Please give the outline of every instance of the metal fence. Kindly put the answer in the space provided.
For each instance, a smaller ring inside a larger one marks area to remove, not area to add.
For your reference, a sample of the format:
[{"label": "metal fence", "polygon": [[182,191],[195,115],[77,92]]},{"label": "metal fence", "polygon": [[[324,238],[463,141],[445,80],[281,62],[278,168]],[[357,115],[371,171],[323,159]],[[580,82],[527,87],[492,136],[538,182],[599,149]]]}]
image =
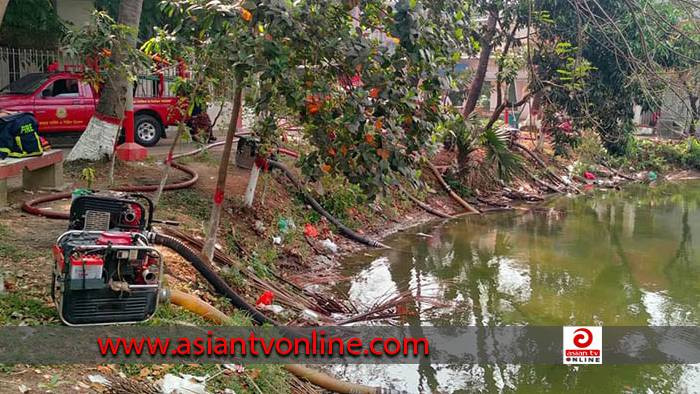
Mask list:
[{"label": "metal fence", "polygon": [[[159,82],[158,76],[154,74],[144,75],[139,77],[135,92],[134,93],[135,97],[153,97],[158,96]],[[162,70],[164,78],[164,87],[163,96],[173,96],[175,95],[172,88],[173,83],[177,75],[177,71],[173,66]]]},{"label": "metal fence", "polygon": [[60,53],[56,50],[47,50],[23,49],[0,47],[0,87],[3,87],[27,74],[34,72],[44,72],[49,64],[61,59]]},{"label": "metal fence", "polygon": [[[6,86],[10,83],[30,73],[39,72],[45,72],[49,64],[58,61],[60,65],[71,64],[75,64],[76,62],[63,56],[58,50],[43,50],[0,47],[0,88]],[[136,88],[135,95],[138,97],[153,97],[158,95],[158,77],[155,75],[145,75],[140,78]],[[174,67],[169,67],[164,70],[165,83],[164,96],[173,96],[171,86],[173,81],[177,74]]]}]

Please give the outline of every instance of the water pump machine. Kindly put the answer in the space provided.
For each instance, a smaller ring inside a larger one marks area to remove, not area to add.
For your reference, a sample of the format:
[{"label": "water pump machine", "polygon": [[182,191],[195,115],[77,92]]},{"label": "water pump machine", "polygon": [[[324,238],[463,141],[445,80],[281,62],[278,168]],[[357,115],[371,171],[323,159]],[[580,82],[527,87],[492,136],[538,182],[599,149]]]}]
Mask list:
[{"label": "water pump machine", "polygon": [[161,288],[163,269],[163,259],[161,253],[152,246],[153,203],[146,195],[112,192],[102,192],[75,197],[71,205],[68,231],[59,236],[53,248],[54,260],[52,294],[61,321],[68,325],[83,325],[145,322],[155,313]]}]

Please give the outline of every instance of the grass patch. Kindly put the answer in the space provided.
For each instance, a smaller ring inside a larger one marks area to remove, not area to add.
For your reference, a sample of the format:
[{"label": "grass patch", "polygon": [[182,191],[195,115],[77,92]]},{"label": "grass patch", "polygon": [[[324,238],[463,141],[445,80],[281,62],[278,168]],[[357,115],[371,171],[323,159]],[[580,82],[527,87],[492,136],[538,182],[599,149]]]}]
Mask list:
[{"label": "grass patch", "polygon": [[[198,315],[176,305],[167,303],[158,305],[156,312],[152,318],[143,324],[150,326],[159,326],[177,324],[190,324],[200,326],[213,326],[214,324]],[[253,322],[244,312],[234,309],[226,298],[219,298],[214,304],[215,307],[229,316],[230,320],[223,325],[230,326],[250,326]]]},{"label": "grass patch", "polygon": [[170,325],[178,323],[185,323],[202,326],[207,326],[212,324],[201,317],[184,309],[172,304],[162,304],[157,307],[156,312],[152,318],[143,324],[150,326],[157,326]]},{"label": "grass patch", "polygon": [[220,158],[215,155],[211,152],[206,150],[194,155],[185,157],[178,159],[178,162],[182,164],[197,163],[201,163],[210,165],[214,166],[218,166],[219,162],[220,162]]},{"label": "grass patch", "polygon": [[241,273],[239,269],[235,267],[226,267],[221,271],[221,275],[223,279],[233,287],[237,289],[242,289],[246,287],[246,280],[245,276]]},{"label": "grass patch", "polygon": [[[358,212],[365,212],[369,201],[368,197],[364,194],[360,187],[338,177],[324,177],[321,181],[323,192],[320,196],[318,193],[312,193],[313,196],[324,209],[339,220],[350,227],[354,227],[358,224],[355,215]],[[307,223],[317,224],[321,219],[321,215],[312,209],[305,209],[297,214],[294,214],[297,225]],[[306,201],[302,193],[297,192],[295,195],[295,200],[292,205],[303,208],[309,205]],[[300,220],[296,220],[297,216]]]},{"label": "grass patch", "polygon": [[9,293],[0,296],[0,325],[5,326],[28,325],[32,326],[37,325],[44,325],[56,323],[58,319],[56,311],[53,307],[47,305],[41,300],[33,298],[17,293]]},{"label": "grass patch", "polygon": [[176,210],[181,212],[198,220],[208,220],[210,213],[210,203],[209,199],[201,194],[195,189],[185,189],[174,192],[164,193],[162,197],[162,204],[159,211],[166,214],[170,210]]},{"label": "grass patch", "polygon": [[[160,376],[166,373],[177,374],[187,374],[197,376],[209,376],[206,382],[206,387],[209,392],[222,392],[227,389],[231,389],[238,393],[278,392],[283,393],[292,391],[289,384],[290,375],[279,365],[264,365],[247,367],[241,372],[225,370],[221,364],[192,364],[175,364],[159,372]],[[152,326],[163,325],[171,325],[175,322],[194,324],[200,326],[211,326],[212,324],[197,315],[177,306],[170,304],[160,305],[154,317],[145,324]],[[238,310],[234,310],[229,301],[221,296],[213,305],[231,317],[227,325],[236,326],[252,326],[252,320],[244,313]],[[144,378],[144,368],[148,374],[153,370],[151,365],[141,364],[119,364],[119,370],[129,377],[140,379]]]},{"label": "grass patch", "polygon": [[274,267],[279,257],[279,255],[276,249],[272,247],[264,247],[253,252],[252,258],[247,261],[249,265],[258,276],[264,279],[266,278],[270,278],[271,274],[270,269]]},{"label": "grass patch", "polygon": [[18,246],[16,241],[12,236],[10,230],[4,225],[0,224],[0,259],[12,260],[13,261],[18,261],[34,259],[42,255],[42,252],[36,248]]}]

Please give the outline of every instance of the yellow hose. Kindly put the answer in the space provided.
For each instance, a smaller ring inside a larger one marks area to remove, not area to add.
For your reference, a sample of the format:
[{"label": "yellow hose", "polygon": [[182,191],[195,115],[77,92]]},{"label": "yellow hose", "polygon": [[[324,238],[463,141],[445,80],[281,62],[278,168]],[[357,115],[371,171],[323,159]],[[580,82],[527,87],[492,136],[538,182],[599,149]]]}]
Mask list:
[{"label": "yellow hose", "polygon": [[[327,390],[345,394],[375,394],[381,391],[377,388],[371,387],[339,380],[325,373],[297,364],[284,365],[285,369],[298,377]],[[171,302],[216,324],[222,324],[229,321],[229,317],[225,314],[210,304],[207,303],[198,297],[173,289],[165,289],[166,298]]]},{"label": "yellow hose", "polygon": [[313,384],[333,392],[349,394],[376,394],[381,391],[377,388],[371,387],[339,380],[325,373],[297,364],[289,364],[284,366],[285,369],[300,378],[308,381]]},{"label": "yellow hose", "polygon": [[220,325],[225,323],[230,320],[228,316],[213,306],[207,303],[200,298],[174,289],[168,289],[167,294],[170,302],[198,315],[207,320]]}]

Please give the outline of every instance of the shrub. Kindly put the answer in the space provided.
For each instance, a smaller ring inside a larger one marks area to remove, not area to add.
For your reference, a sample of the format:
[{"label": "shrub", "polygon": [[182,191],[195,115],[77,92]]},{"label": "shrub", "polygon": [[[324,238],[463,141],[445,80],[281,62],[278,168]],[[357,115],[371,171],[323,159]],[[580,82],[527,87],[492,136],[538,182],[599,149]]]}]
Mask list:
[{"label": "shrub", "polygon": [[678,168],[687,167],[700,169],[700,142],[694,138],[678,142],[679,141],[637,140],[631,144],[627,155],[624,159],[623,164],[632,166],[640,170],[666,171],[672,168]]},{"label": "shrub", "polygon": [[319,199],[319,203],[330,213],[341,221],[345,221],[349,219],[348,211],[352,208],[367,203],[367,197],[359,186],[350,183],[342,177],[332,177],[328,176],[321,179],[322,184],[324,191],[323,195]]},{"label": "shrub", "polygon": [[696,138],[692,138],[688,140],[687,147],[687,151],[683,158],[683,164],[686,166],[691,167],[696,169],[700,169],[700,142]]},{"label": "shrub", "polygon": [[587,131],[582,133],[581,137],[578,144],[574,149],[575,156],[577,157],[578,161],[584,165],[590,165],[609,160],[610,156],[603,146],[600,138],[597,133],[591,131]]}]

